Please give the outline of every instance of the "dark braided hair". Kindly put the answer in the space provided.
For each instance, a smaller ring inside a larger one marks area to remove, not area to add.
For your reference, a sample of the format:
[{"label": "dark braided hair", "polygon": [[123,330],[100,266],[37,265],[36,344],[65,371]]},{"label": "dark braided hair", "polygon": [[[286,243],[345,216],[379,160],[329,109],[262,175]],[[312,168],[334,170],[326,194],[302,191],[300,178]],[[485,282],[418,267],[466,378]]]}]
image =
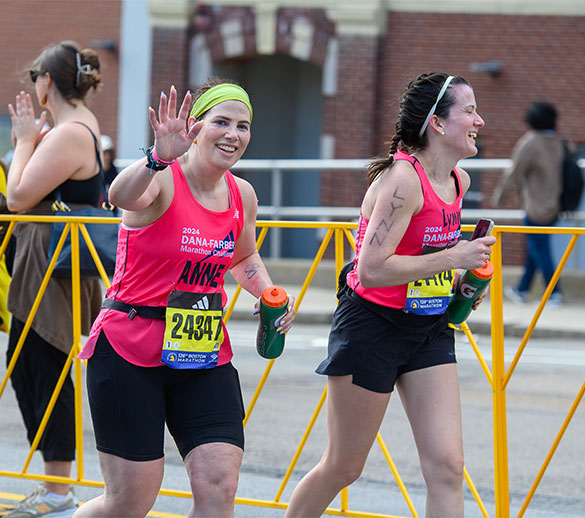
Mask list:
[{"label": "dark braided hair", "polygon": [[[427,130],[419,137],[419,133],[449,74],[441,73],[425,73],[410,81],[401,99],[398,118],[395,127],[395,133],[388,143],[389,148],[388,155],[371,161],[367,169],[367,176],[368,186],[385,170],[393,164],[393,157],[397,150],[411,152],[415,150],[425,148],[428,143]],[[464,78],[455,76],[436,107],[434,114],[440,117],[447,117],[450,109],[456,100],[450,91],[451,86],[463,84],[470,86]]]}]

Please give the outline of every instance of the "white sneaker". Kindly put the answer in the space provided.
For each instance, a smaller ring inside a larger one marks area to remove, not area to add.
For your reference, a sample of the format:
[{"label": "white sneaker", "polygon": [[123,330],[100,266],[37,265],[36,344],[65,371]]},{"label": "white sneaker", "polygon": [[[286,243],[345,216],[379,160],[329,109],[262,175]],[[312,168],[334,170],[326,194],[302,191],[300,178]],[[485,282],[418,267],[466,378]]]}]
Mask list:
[{"label": "white sneaker", "polygon": [[527,303],[527,296],[525,292],[520,292],[516,287],[512,286],[506,286],[504,289],[504,293],[506,297],[516,304],[521,305]]},{"label": "white sneaker", "polygon": [[49,518],[72,518],[74,513],[78,507],[78,502],[71,488],[69,492],[64,498],[56,498],[47,494],[47,490],[40,484],[33,492],[24,499],[9,513],[5,515],[5,518],[34,518],[38,517]]},{"label": "white sneaker", "polygon": [[546,307],[549,308],[554,309],[558,308],[562,305],[563,301],[563,297],[561,293],[557,291],[552,293],[551,294],[548,301],[547,300]]}]

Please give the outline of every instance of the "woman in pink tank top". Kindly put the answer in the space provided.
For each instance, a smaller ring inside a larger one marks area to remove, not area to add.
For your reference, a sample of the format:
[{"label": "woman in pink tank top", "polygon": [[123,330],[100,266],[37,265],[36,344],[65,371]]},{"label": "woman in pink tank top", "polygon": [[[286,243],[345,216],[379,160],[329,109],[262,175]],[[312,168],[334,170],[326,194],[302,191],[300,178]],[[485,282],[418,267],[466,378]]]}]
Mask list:
[{"label": "woman in pink tank top", "polygon": [[[80,357],[88,359],[88,393],[105,493],[81,506],[76,517],[145,516],[154,504],[162,481],[164,465],[164,428],[167,424],[182,457],[189,477],[194,501],[191,516],[233,516],[234,501],[244,444],[242,420],[244,412],[237,370],[231,365],[232,349],[222,317],[227,298],[224,289],[224,274],[229,270],[237,282],[258,299],[272,282],[257,251],[255,236],[257,205],[256,193],[249,183],[232,175],[229,170],[241,157],[249,143],[252,109],[247,92],[231,82],[215,81],[200,88],[190,109],[192,94],[187,92],[177,114],[177,91],[172,86],[168,97],[161,91],[158,113],[149,107],[149,119],[154,132],[154,146],[145,151],[146,156],[119,173],[110,188],[110,201],[123,209],[114,279]],[[280,320],[279,331],[288,332],[294,319],[294,297],[289,297],[287,314]]]},{"label": "woman in pink tank top", "polygon": [[328,376],[327,410],[328,446],[321,460],[301,481],[293,493],[286,517],[320,517],[339,490],[358,479],[386,411],[392,390],[396,384],[413,432],[427,489],[427,516],[463,518],[463,457],[460,404],[455,358],[453,330],[448,327],[446,310],[458,269],[471,269],[484,265],[495,239],[490,237],[469,241],[460,241],[461,201],[470,184],[469,174],[457,167],[458,160],[476,155],[476,137],[484,122],[477,112],[473,90],[464,78],[433,73],[421,75],[409,83],[401,101],[395,134],[392,138],[388,156],[372,162],[368,169],[368,188],[361,207],[354,261],[345,267],[340,278],[339,301],[329,337],[328,356],[316,371]]}]

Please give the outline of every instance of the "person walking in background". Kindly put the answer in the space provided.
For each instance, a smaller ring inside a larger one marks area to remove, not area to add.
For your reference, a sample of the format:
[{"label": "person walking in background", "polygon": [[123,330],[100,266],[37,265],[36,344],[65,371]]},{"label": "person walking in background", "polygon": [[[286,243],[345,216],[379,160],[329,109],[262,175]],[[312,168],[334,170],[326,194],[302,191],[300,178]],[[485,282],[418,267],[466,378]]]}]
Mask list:
[{"label": "person walking in background", "polygon": [[100,142],[103,155],[103,166],[105,178],[105,182],[108,189],[118,173],[118,170],[114,162],[116,157],[114,144],[111,138],[107,135],[101,135]]},{"label": "person walking in background", "polygon": [[[106,192],[109,192],[110,185],[116,177],[119,171],[114,162],[116,157],[115,149],[113,141],[108,135],[101,135],[100,142],[103,155],[103,160],[104,178],[106,186]],[[116,207],[113,207],[113,215],[120,217],[121,213],[120,209]],[[105,201],[102,196],[101,202]]]},{"label": "person walking in background", "polygon": [[449,329],[446,311],[456,276],[454,269],[472,269],[482,266],[489,257],[495,238],[486,237],[470,241],[460,240],[462,199],[470,184],[469,174],[456,166],[459,160],[474,156],[477,152],[475,140],[485,121],[478,114],[473,90],[465,79],[440,73],[421,74],[409,83],[400,103],[400,110],[388,157],[372,161],[368,169],[368,188],[361,207],[354,260],[343,269],[339,281],[339,300],[329,337],[328,356],[318,367],[317,372],[328,376],[327,411],[328,444],[322,459],[300,482],[293,492],[286,517],[319,517],[340,490],[359,477],[384,416],[395,383],[413,431],[427,490],[427,517],[463,518],[463,456],[460,400],[455,358],[453,329]]},{"label": "person walking in background", "polygon": [[[560,210],[560,197],[562,186],[562,164],[564,152],[563,142],[556,134],[557,109],[552,103],[545,101],[536,101],[529,106],[525,114],[525,121],[531,128],[517,142],[512,153],[512,165],[504,174],[493,194],[491,202],[495,206],[499,206],[505,194],[513,184],[519,187],[522,207],[526,214],[524,220],[524,226],[554,226]],[[506,296],[516,303],[525,303],[534,277],[539,269],[542,273],[547,286],[555,272],[551,248],[551,239],[549,234],[525,234],[525,255],[524,272],[517,286],[506,286],[505,291]],[[559,306],[562,302],[562,295],[558,282],[549,298],[548,307]]]},{"label": "person walking in background", "polygon": [[[235,495],[244,445],[243,424],[244,410],[238,374],[231,362],[233,355],[230,340],[221,316],[227,300],[223,278],[228,269],[239,284],[257,298],[272,282],[257,251],[255,238],[257,198],[251,185],[228,171],[241,157],[250,141],[252,107],[247,93],[236,84],[214,80],[199,89],[190,112],[191,92],[186,93],[177,117],[177,92],[172,86],[168,97],[161,91],[158,115],[149,107],[149,118],[154,134],[154,144],[145,157],[121,171],[110,187],[111,202],[123,209],[116,271],[102,310],[79,357],[88,360],[88,393],[105,493],[80,507],[75,518],[115,516],[145,517],[155,502],[162,481],[164,466],[164,427],[166,422],[185,464],[194,501],[189,517],[233,517]],[[280,332],[288,332],[294,319],[294,297],[289,297],[287,314],[280,320]]]},{"label": "person walking in background", "polygon": [[[31,66],[29,73],[39,103],[44,110],[36,121],[31,95],[21,90],[14,105],[9,104],[14,150],[7,181],[7,202],[9,210],[25,214],[51,215],[55,189],[59,187],[64,201],[73,208],[98,204],[101,191],[101,182],[92,134],[99,139],[100,131],[98,121],[85,102],[88,95],[97,89],[101,82],[99,58],[92,49],[81,50],[75,42],[64,41],[45,48]],[[11,379],[26,428],[29,442],[33,440],[73,344],[72,301],[71,279],[51,278],[14,368]],[[6,363],[10,363],[46,270],[51,224],[21,222],[15,226],[16,248],[12,277],[8,297],[8,308],[12,316]],[[45,475],[69,477],[75,454],[74,384],[68,375],[38,447],[43,455]],[[27,518],[47,515],[63,517],[72,516],[78,503],[68,484],[46,481],[6,516],[13,518]],[[81,280],[82,333],[87,334],[100,308],[102,295],[99,280]],[[49,115],[53,123],[52,130],[42,130]]]}]

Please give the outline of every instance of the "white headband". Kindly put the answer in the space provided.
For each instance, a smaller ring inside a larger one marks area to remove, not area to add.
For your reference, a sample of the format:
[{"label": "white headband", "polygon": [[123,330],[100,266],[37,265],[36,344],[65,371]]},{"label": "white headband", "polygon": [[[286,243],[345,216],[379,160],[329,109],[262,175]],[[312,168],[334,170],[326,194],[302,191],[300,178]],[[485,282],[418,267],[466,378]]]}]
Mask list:
[{"label": "white headband", "polygon": [[446,90],[454,76],[448,76],[438,94],[436,101],[430,110],[419,132],[419,137],[422,137],[427,127],[430,120],[436,109],[438,104],[444,95]]}]

